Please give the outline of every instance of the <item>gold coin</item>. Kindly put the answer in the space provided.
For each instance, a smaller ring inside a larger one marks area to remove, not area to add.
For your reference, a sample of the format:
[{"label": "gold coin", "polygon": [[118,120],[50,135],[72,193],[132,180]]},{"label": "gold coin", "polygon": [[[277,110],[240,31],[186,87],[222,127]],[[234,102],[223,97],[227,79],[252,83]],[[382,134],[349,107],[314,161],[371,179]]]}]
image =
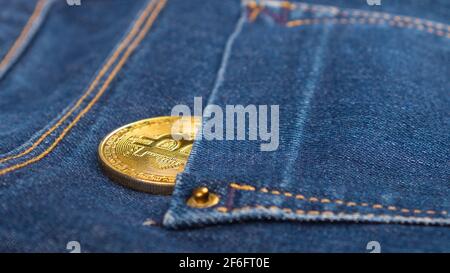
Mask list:
[{"label": "gold coin", "polygon": [[98,151],[101,165],[108,176],[115,181],[121,184],[136,190],[157,194],[170,194],[174,189],[176,175],[183,171],[192,147],[195,136],[196,129],[199,124],[199,118],[192,117],[186,118],[167,116],[169,117],[159,117],[142,120],[126,125],[112,132],[101,141]]}]

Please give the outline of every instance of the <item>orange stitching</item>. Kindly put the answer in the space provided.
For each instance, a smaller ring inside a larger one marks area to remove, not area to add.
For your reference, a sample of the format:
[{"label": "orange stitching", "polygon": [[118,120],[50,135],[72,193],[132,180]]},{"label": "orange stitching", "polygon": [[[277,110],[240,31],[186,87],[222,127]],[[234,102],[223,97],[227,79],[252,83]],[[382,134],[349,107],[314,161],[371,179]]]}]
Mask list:
[{"label": "orange stitching", "polygon": [[[332,200],[326,198],[310,197],[307,200],[302,194],[296,194],[279,190],[275,190],[276,194],[274,195],[279,195],[281,194],[287,197],[294,197],[297,199],[301,199],[312,203],[316,202],[325,203],[334,203],[340,205],[344,205],[348,207],[366,207],[370,205],[367,203],[360,203],[348,201],[338,200],[340,199]],[[399,211],[403,213],[410,213],[419,214],[424,213],[432,215],[436,214],[447,215],[447,211],[424,210],[414,209],[398,208],[394,206],[387,206],[387,209],[391,211]],[[256,191],[264,193],[273,194],[273,190],[269,191],[265,188],[258,189],[253,186],[245,184],[230,183],[230,186],[238,190],[249,191]],[[373,204],[370,206],[374,209],[382,209],[386,206],[379,204]]]},{"label": "orange stitching", "polygon": [[261,205],[257,205],[253,207],[246,206],[241,208],[228,209],[225,207],[220,207],[216,208],[216,211],[226,214],[231,213],[237,213],[243,211],[249,212],[253,209],[254,210],[269,210],[275,212],[281,211],[288,214],[304,215],[313,216],[320,216],[331,217],[335,216],[337,217],[341,216],[362,217],[366,217],[370,219],[377,217],[386,217],[395,219],[416,220],[428,221],[437,220],[448,220],[443,218],[421,217],[411,217],[401,215],[379,214],[378,215],[371,213],[367,214],[355,213],[351,213],[351,214],[343,212],[324,211],[312,210],[304,211],[306,210],[298,209],[294,210],[290,208],[282,208],[275,206],[266,207]]},{"label": "orange stitching", "polygon": [[[334,15],[339,14],[346,17],[350,16],[359,17],[368,17],[390,19],[397,21],[402,21],[418,24],[424,24],[429,27],[435,27],[439,29],[445,29],[445,24],[438,22],[434,22],[429,20],[408,16],[391,14],[383,12],[371,12],[354,9],[346,9],[333,6],[326,6],[314,5],[303,3],[292,3],[288,1],[284,1],[282,2],[275,2],[279,7],[291,10],[298,8],[304,11],[321,12],[328,12]],[[258,7],[258,3],[251,4],[252,0],[247,6],[251,9]],[[270,4],[266,2],[265,5],[270,7]],[[447,30],[450,31],[450,26],[447,26]],[[263,8],[263,3],[259,5]]]},{"label": "orange stitching", "polygon": [[135,37],[139,29],[142,25],[152,10],[156,3],[156,0],[152,0],[146,7],[126,37],[119,45],[117,49],[102,68],[94,80],[90,85],[82,97],[80,97],[74,106],[65,114],[61,118],[57,123],[50,128],[43,134],[28,148],[24,151],[18,154],[9,156],[0,160],[0,163],[13,159],[21,157],[29,153],[35,149],[42,141],[54,131],[59,128],[64,121],[76,110],[77,110],[84,101],[88,95],[90,95],[97,86],[100,81],[117,59],[122,52],[128,45],[131,40]]},{"label": "orange stitching", "polygon": [[304,200],[305,198],[303,195],[299,194],[295,195],[295,198],[298,199]]},{"label": "orange stitching", "polygon": [[48,0],[39,0],[37,3],[33,12],[20,34],[15,41],[12,46],[4,57],[2,61],[0,63],[0,70],[4,68],[6,66],[16,53],[17,50],[21,45],[27,37],[31,28],[36,20],[40,16],[47,1]]},{"label": "orange stitching", "polygon": [[[231,183],[230,186],[236,189],[243,190],[247,190],[252,191],[256,190],[256,188],[252,186],[248,185],[242,185],[235,183]],[[259,190],[263,191],[267,191],[267,189],[266,188],[262,188]]]},{"label": "orange stitching", "polygon": [[220,212],[227,212],[227,208],[225,207],[220,207],[216,209]]},{"label": "orange stitching", "polygon": [[263,7],[257,7],[253,9],[252,10],[252,11],[249,16],[248,19],[251,22],[255,21],[260,12],[262,11]]},{"label": "orange stitching", "polygon": [[292,27],[308,25],[320,24],[324,23],[325,24],[330,23],[343,25],[358,24],[362,24],[383,25],[388,24],[395,27],[406,28],[413,28],[420,31],[425,32],[439,36],[450,38],[450,33],[446,33],[441,30],[437,30],[431,27],[425,28],[424,26],[396,21],[387,21],[383,19],[377,19],[373,18],[367,19],[362,18],[358,20],[355,18],[349,18],[351,19],[343,18],[338,19],[336,18],[323,18],[319,20],[302,19],[290,21],[286,23],[286,27]]},{"label": "orange stitching", "polygon": [[65,136],[72,127],[76,125],[79,120],[87,113],[98,100],[109,86],[112,81],[123,66],[131,54],[136,48],[144,38],[146,34],[150,29],[161,10],[166,4],[167,0],[161,0],[151,14],[143,28],[140,32],[136,38],[126,51],[113,70],[99,91],[93,99],[63,131],[55,141],[44,152],[37,156],[26,161],[12,166],[4,169],[0,171],[0,175],[2,175],[17,169],[21,168],[37,161],[43,158],[52,151]]},{"label": "orange stitching", "polygon": [[[280,2],[275,2],[279,7],[290,10],[297,8],[299,8],[305,11],[318,12],[329,12],[335,16],[339,14],[344,17],[352,17],[349,23],[347,18],[341,18],[339,22],[337,18],[334,18],[330,21],[342,24],[355,24],[358,17],[366,17],[360,19],[359,23],[363,24],[366,23],[375,24],[378,19],[378,24],[385,23],[389,23],[389,25],[401,27],[414,28],[420,31],[425,31],[429,33],[450,38],[450,33],[444,33],[445,29],[450,32],[450,25],[445,28],[444,24],[423,19],[406,16],[377,12],[369,12],[357,10],[347,10],[332,6],[316,6],[303,3],[298,4],[287,1]],[[302,25],[311,25],[320,23],[317,18],[310,20],[311,19],[295,20],[291,21],[286,24],[288,27],[292,27]],[[252,1],[247,4],[248,8],[253,11],[256,9],[264,9],[265,7],[262,3],[258,5],[255,1]],[[330,18],[320,18],[324,21],[330,20]]]}]

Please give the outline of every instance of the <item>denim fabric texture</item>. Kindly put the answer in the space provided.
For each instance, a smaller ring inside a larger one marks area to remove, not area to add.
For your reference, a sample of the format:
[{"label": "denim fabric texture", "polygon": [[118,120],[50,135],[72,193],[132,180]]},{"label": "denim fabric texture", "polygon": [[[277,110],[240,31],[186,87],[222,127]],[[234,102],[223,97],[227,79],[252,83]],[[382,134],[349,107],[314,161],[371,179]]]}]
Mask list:
[{"label": "denim fabric texture", "polygon": [[0,49],[0,56],[2,56],[0,63],[0,78],[16,60],[20,55],[34,36],[37,31],[44,20],[49,9],[53,5],[53,0],[43,0],[35,2],[33,1],[20,0],[16,1],[1,1],[2,9],[0,13],[0,20],[2,23],[2,30],[0,33],[0,42],[2,46]]},{"label": "denim fabric texture", "polygon": [[[276,2],[268,2],[262,12],[253,7],[242,14],[246,18],[259,11],[257,19],[239,21],[231,52],[224,63],[227,67],[224,79],[210,96],[210,102],[223,106],[230,104],[280,105],[280,148],[274,152],[259,152],[259,143],[254,141],[202,141],[197,143],[191,155],[188,167],[177,183],[179,202],[172,202],[172,209],[166,214],[165,225],[172,226],[262,218],[300,220],[331,220],[439,224],[450,225],[448,194],[450,151],[449,105],[450,101],[448,86],[449,31],[430,21],[415,24],[415,18],[326,6],[303,5],[287,8]],[[220,193],[223,198],[218,208],[207,210],[191,209],[185,205],[186,193],[202,183]]]},{"label": "denim fabric texture", "polygon": [[[270,251],[365,252],[368,241],[380,241],[382,252],[450,251],[450,204],[449,200],[450,162],[450,46],[449,1],[382,1],[382,6],[370,6],[364,1],[306,1],[302,2],[217,0],[81,0],[81,6],[68,6],[66,1],[0,1],[8,12],[0,11],[0,63],[18,40],[23,40],[0,79],[0,251],[25,251],[66,252],[67,241],[80,241],[82,252],[122,251],[179,252]],[[196,141],[184,173],[179,174],[173,196],[158,196],[134,191],[112,182],[101,170],[97,158],[97,145],[106,134],[125,124],[145,118],[169,115],[173,105],[182,104],[192,105],[195,97],[202,97],[205,102],[222,106],[229,104],[280,105],[280,146],[275,152],[261,152],[259,141]],[[185,203],[194,188],[205,185],[220,197],[219,205],[207,209],[190,208]],[[21,39],[21,34],[31,20],[30,31]],[[38,5],[45,7],[33,21]],[[11,24],[7,19],[13,13],[18,13]]]}]

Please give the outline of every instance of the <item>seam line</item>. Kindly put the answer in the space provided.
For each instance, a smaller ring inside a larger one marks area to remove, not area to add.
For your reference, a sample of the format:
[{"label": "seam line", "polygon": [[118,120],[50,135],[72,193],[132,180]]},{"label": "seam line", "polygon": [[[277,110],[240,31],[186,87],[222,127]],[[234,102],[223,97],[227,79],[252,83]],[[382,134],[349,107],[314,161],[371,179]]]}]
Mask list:
[{"label": "seam line", "polygon": [[92,108],[102,95],[116,76],[130,56],[140,43],[145,37],[148,31],[149,31],[160,12],[165,5],[168,0],[160,0],[150,16],[147,20],[143,28],[140,32],[136,38],[126,51],[106,80],[101,88],[95,96],[90,102],[77,116],[63,131],[55,140],[45,151],[38,155],[26,161],[1,170],[0,171],[0,175],[3,175],[7,173],[24,167],[40,160],[50,153],[61,141],[70,130],[71,128],[75,126],[82,117]]},{"label": "seam line", "polygon": [[305,3],[297,3],[286,1],[253,1],[245,1],[248,8],[250,10],[249,17],[256,17],[249,21],[251,22],[255,20],[257,15],[254,14],[256,10],[263,10],[267,7],[276,7],[291,11],[298,9],[305,12],[318,13],[328,12],[333,16],[340,16],[346,18],[312,18],[300,19],[288,21],[285,25],[288,27],[293,27],[303,25],[314,25],[324,23],[319,20],[328,21],[328,23],[345,24],[376,24],[380,25],[384,24],[396,27],[407,28],[411,28],[439,36],[450,38],[450,26],[445,24],[415,17],[392,14],[384,12],[374,12],[355,9],[339,8],[340,7],[331,6],[313,5]]},{"label": "seam line", "polygon": [[419,24],[423,24],[427,26],[435,26],[436,28],[443,29],[450,31],[450,25],[438,22],[411,16],[402,15],[385,12],[369,11],[359,9],[345,8],[334,6],[318,5],[301,2],[278,1],[268,0],[262,0],[258,1],[252,0],[244,0],[249,8],[252,9],[258,7],[258,6],[262,8],[269,7],[276,7],[291,10],[299,9],[305,12],[320,13],[324,13],[326,12],[331,14],[334,16],[340,15],[345,16],[368,17],[381,18],[388,19],[392,19],[400,21],[410,22]]},{"label": "seam line", "polygon": [[214,86],[211,92],[210,97],[208,100],[208,106],[215,98],[216,94],[218,90],[221,86],[224,80],[226,70],[230,56],[231,55],[234,42],[241,32],[246,19],[244,12],[241,10],[242,14],[239,19],[233,32],[228,39],[226,43],[219,70],[217,74]]},{"label": "seam line", "polygon": [[282,196],[288,198],[293,198],[298,200],[302,200],[311,203],[320,203],[324,204],[333,203],[339,205],[343,205],[349,207],[363,207],[375,209],[386,209],[390,211],[397,211],[402,213],[417,214],[440,215],[446,216],[449,213],[445,210],[441,211],[421,209],[416,209],[400,208],[395,206],[378,204],[371,204],[364,202],[360,203],[351,201],[347,201],[339,199],[331,200],[333,199],[314,197],[307,197],[302,194],[298,193],[294,193],[280,190],[270,189],[265,187],[257,188],[251,185],[245,184],[230,183],[229,186],[235,189],[243,191],[259,192],[274,195]]},{"label": "seam line", "polygon": [[[205,109],[215,100],[216,94],[221,86],[225,78],[226,69],[228,64],[228,61],[232,52],[233,46],[235,41],[239,36],[246,21],[246,15],[242,5],[239,18],[234,27],[233,31],[230,35],[226,41],[218,72],[217,72],[213,87],[209,95]],[[190,154],[190,161],[193,161],[196,155],[196,149],[197,145],[194,145]],[[190,167],[188,164],[185,168],[184,172],[188,172]],[[206,110],[202,117],[202,122],[206,112]]]},{"label": "seam line", "polygon": [[299,209],[283,208],[276,206],[267,206],[257,205],[255,206],[245,206],[237,208],[229,209],[225,207],[220,207],[216,208],[216,211],[223,214],[230,214],[242,212],[267,211],[276,212],[274,213],[280,212],[285,213],[291,215],[295,215],[313,217],[322,217],[329,220],[340,220],[343,218],[350,220],[355,218],[359,218],[365,220],[370,220],[374,218],[383,218],[386,220],[397,220],[407,222],[416,222],[429,223],[433,222],[442,225],[450,223],[449,219],[443,218],[421,217],[410,216],[396,215],[382,214],[378,214],[368,213],[370,214],[355,213],[335,212],[327,210],[326,211],[314,210],[305,210]]},{"label": "seam line", "polygon": [[152,0],[147,5],[142,12],[135,24],[129,32],[125,39],[121,41],[115,52],[111,56],[106,63],[98,73],[94,80],[89,86],[82,96],[76,101],[75,105],[70,108],[52,127],[47,130],[29,147],[25,150],[17,154],[8,156],[4,158],[0,158],[0,164],[10,160],[19,158],[31,152],[43,142],[48,136],[62,125],[64,121],[68,119],[81,105],[90,94],[92,93],[99,83],[107,73],[112,65],[113,65],[119,56],[123,51],[128,46],[130,42],[136,35],[147,17],[152,10],[156,3],[156,0]]}]

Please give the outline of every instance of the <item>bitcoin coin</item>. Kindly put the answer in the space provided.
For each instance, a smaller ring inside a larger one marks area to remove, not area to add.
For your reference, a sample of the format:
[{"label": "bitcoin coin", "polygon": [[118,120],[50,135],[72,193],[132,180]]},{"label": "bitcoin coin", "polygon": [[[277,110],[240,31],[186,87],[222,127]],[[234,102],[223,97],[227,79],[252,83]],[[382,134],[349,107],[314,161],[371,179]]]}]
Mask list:
[{"label": "bitcoin coin", "polygon": [[113,131],[102,140],[99,146],[98,152],[101,165],[108,176],[115,181],[121,184],[136,190],[156,194],[170,194],[174,189],[176,175],[183,171],[191,150],[195,136],[196,131],[200,123],[200,119],[195,117],[169,117],[159,117],[142,120],[126,125]]}]

